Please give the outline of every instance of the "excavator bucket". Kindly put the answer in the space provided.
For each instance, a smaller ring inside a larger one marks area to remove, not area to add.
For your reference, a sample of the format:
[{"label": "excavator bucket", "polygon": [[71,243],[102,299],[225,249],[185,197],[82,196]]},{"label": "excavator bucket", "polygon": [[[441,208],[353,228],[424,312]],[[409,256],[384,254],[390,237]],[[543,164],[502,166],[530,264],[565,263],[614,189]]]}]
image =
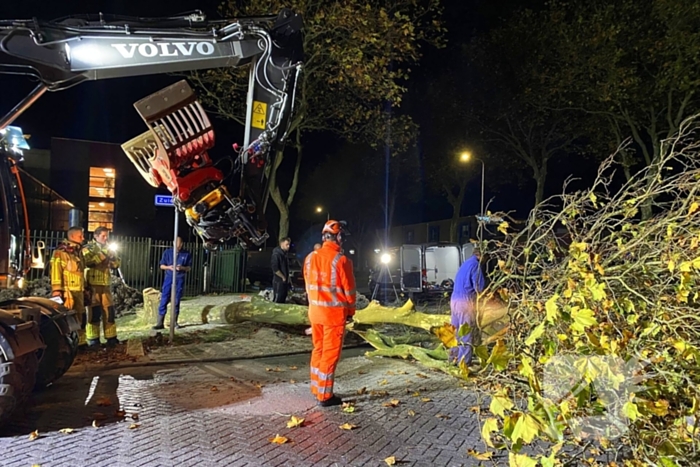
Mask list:
[{"label": "excavator bucket", "polygon": [[[206,151],[214,146],[214,132],[210,121],[192,89],[186,81],[180,81],[149,96],[135,103],[134,106],[150,130],[121,145],[124,151],[140,173],[152,186],[157,187],[162,183],[185,204],[191,203],[190,194],[208,182],[219,182],[222,178],[216,168],[208,167],[211,163]],[[206,168],[206,170],[195,176],[188,177],[183,174],[198,168]]]},{"label": "excavator bucket", "polygon": [[157,188],[161,183],[158,173],[155,169],[155,164],[157,149],[157,143],[151,132],[147,131],[121,145],[123,150],[145,180],[152,186]]},{"label": "excavator bucket", "polygon": [[214,134],[212,126],[202,106],[198,101],[194,92],[187,82],[183,80],[159,91],[135,103],[134,106],[155,137],[160,148],[166,152],[170,160],[180,164],[210,149],[214,144]]}]

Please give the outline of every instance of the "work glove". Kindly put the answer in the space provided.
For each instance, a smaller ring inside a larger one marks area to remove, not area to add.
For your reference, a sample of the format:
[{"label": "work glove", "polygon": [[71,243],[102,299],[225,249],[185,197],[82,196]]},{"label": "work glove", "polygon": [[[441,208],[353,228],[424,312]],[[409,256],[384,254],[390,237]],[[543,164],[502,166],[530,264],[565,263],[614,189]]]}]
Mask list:
[{"label": "work glove", "polygon": [[63,305],[64,304],[63,295],[62,291],[57,290],[52,292],[50,299],[51,300],[59,304],[59,305]]}]

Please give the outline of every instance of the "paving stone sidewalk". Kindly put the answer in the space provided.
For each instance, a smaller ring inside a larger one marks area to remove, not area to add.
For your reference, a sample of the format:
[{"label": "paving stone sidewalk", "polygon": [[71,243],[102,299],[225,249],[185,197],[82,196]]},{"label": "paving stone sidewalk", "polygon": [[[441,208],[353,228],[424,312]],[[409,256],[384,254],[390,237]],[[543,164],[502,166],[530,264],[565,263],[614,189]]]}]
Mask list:
[{"label": "paving stone sidewalk", "polygon": [[[360,356],[345,358],[339,366],[336,392],[355,401],[356,411],[351,414],[342,412],[340,408],[318,409],[308,390],[307,355],[292,359],[263,360],[133,371],[109,372],[97,376],[71,371],[53,387],[35,397],[34,405],[0,433],[0,463],[3,467],[60,466],[382,466],[386,457],[395,456],[400,465],[427,466],[472,466],[480,463],[467,454],[467,449],[485,450],[480,438],[477,416],[471,409],[479,404],[474,393],[461,388],[458,382],[440,373],[428,372],[422,367],[402,360],[370,359]],[[303,427],[288,429],[285,424],[292,414],[306,419]],[[268,440],[279,434],[291,440],[283,445],[273,444]],[[347,432],[338,427],[345,423],[356,425],[356,429]],[[37,429],[41,437],[31,442],[29,434]],[[75,429],[71,434],[59,433],[64,428]],[[399,399],[399,404],[393,408],[390,401]],[[507,461],[495,459],[498,466]]]}]

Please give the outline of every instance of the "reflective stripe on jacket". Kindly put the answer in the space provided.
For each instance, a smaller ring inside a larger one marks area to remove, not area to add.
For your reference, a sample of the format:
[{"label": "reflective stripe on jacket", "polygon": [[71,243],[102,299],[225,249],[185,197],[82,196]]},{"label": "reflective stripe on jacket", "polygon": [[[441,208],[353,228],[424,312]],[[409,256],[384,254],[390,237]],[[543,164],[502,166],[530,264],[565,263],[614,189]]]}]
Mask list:
[{"label": "reflective stripe on jacket", "polygon": [[84,289],[84,261],[81,252],[81,246],[66,239],[60,244],[53,253],[50,264],[51,276],[51,285],[52,291],[69,291],[82,292]]},{"label": "reflective stripe on jacket", "polygon": [[324,242],[322,248],[309,254],[305,259],[304,268],[304,276],[309,304],[309,318],[312,323],[334,326],[344,324],[347,316],[353,316],[355,312],[355,305],[356,295],[352,261],[342,254],[339,245],[333,242]]},{"label": "reflective stripe on jacket", "polygon": [[86,277],[88,285],[103,286],[107,286],[111,285],[111,273],[110,268],[118,268],[120,265],[120,259],[110,252],[102,245],[95,240],[91,240],[83,249],[83,255],[87,268]]}]

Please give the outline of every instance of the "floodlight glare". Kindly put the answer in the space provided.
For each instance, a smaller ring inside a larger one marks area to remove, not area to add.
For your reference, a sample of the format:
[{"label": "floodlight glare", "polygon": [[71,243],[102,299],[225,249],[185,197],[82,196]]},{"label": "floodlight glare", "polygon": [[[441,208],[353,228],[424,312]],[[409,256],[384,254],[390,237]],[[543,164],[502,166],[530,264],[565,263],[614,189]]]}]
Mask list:
[{"label": "floodlight glare", "polygon": [[387,254],[389,253],[385,253],[381,255],[380,260],[382,264],[389,264],[391,261],[391,255]]},{"label": "floodlight glare", "polygon": [[108,245],[108,250],[114,252],[116,252],[118,249],[118,244],[116,243],[112,243]]}]

